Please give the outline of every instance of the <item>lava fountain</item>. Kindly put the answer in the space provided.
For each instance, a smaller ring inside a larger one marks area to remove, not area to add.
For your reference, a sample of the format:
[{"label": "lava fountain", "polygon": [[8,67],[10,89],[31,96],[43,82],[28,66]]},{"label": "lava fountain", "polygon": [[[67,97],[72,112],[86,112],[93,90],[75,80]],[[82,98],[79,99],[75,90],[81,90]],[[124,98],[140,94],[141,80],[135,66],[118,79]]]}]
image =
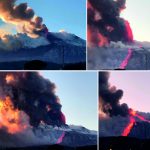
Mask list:
[{"label": "lava fountain", "polygon": [[24,112],[20,111],[17,109],[15,109],[11,100],[10,97],[6,97],[5,99],[0,99],[0,129],[8,130],[7,131],[8,133],[13,134],[21,132],[29,127],[29,123],[28,125],[27,121],[23,120],[22,116],[23,117],[27,119],[28,118],[26,114]]}]

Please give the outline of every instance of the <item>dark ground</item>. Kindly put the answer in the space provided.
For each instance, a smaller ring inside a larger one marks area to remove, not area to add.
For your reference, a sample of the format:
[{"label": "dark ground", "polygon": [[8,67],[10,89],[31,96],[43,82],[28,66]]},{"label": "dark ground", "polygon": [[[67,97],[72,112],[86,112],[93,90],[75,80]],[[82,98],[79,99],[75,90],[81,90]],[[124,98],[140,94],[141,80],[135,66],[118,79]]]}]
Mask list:
[{"label": "dark ground", "polygon": [[135,138],[127,137],[105,137],[103,138],[99,138],[99,150],[150,150],[150,139],[148,139],[144,140]]},{"label": "dark ground", "polygon": [[97,146],[96,145],[92,146],[77,147],[71,147],[56,145],[52,145],[50,146],[46,145],[44,146],[38,146],[32,147],[18,148],[0,148],[0,150],[97,150]]},{"label": "dark ground", "polygon": [[46,62],[38,60],[35,60],[31,61],[27,61],[29,62],[24,61],[8,62],[1,62],[0,65],[0,70],[85,70],[86,68],[86,63],[82,63],[70,64],[66,64],[62,65],[49,62]]}]

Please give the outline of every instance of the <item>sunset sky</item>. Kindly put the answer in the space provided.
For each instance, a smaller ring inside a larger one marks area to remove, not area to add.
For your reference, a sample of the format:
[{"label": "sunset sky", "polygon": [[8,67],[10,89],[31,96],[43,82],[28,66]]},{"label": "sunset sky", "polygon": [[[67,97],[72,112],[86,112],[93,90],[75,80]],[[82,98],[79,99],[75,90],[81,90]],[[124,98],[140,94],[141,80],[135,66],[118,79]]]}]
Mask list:
[{"label": "sunset sky", "polygon": [[127,20],[129,21],[133,31],[134,37],[135,40],[142,41],[150,41],[150,1],[148,0],[126,0],[126,8],[123,12],[121,16]]},{"label": "sunset sky", "polygon": [[127,103],[129,107],[130,107],[136,110],[146,112],[150,112],[150,72],[111,72],[110,78],[109,81],[111,85],[115,85],[118,89],[122,89],[124,91],[124,95],[121,101],[119,102],[123,103]]}]

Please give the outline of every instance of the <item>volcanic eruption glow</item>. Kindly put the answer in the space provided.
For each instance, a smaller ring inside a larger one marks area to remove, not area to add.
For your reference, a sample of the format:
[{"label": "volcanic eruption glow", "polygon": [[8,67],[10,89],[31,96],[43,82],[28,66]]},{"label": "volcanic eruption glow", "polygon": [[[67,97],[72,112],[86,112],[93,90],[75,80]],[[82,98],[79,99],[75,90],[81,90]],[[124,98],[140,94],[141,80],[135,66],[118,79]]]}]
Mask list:
[{"label": "volcanic eruption glow", "polygon": [[129,115],[130,119],[129,117],[129,122],[127,126],[125,128],[122,133],[122,136],[128,136],[133,127],[136,122],[135,117],[136,119],[136,117],[142,121],[150,123],[150,120],[145,119],[144,117],[138,114],[137,113],[137,112],[132,109],[129,109]]},{"label": "volcanic eruption glow", "polygon": [[6,82],[9,83],[15,81],[15,79],[13,75],[11,74],[7,74],[5,80],[6,78]]},{"label": "volcanic eruption glow", "polygon": [[128,136],[128,135],[130,132],[135,122],[135,119],[131,116],[128,124],[124,130],[123,131],[122,136]]},{"label": "volcanic eruption glow", "polygon": [[66,122],[65,115],[61,112],[61,108],[60,99],[55,94],[55,85],[48,80],[44,79],[42,76],[37,73],[31,73],[27,72],[19,73],[10,72],[8,73],[0,73],[0,98],[1,96],[0,104],[1,112],[0,116],[1,122],[2,125],[8,127],[10,126],[9,131],[11,133],[16,132],[25,127],[21,124],[22,128],[18,126],[18,123],[22,123],[20,119],[23,111],[28,117],[29,115],[29,119],[25,119],[30,122],[30,125],[35,127],[38,126],[41,121],[42,121],[46,124],[51,125],[58,125],[65,124]]},{"label": "volcanic eruption glow", "polygon": [[[58,144],[62,143],[65,136],[65,132],[58,128],[60,127],[64,127],[66,123],[65,115],[61,111],[61,107],[60,100],[56,94],[55,96],[55,84],[48,80],[42,77],[39,73],[35,72],[1,72],[0,75],[0,135],[4,134],[8,139],[4,142],[9,145],[12,136],[17,141],[12,142],[15,146],[21,144],[16,142],[19,140],[24,141],[23,145],[46,144]],[[1,135],[0,137],[1,141],[6,140]],[[57,129],[53,128],[57,126]]]},{"label": "volcanic eruption glow", "polygon": [[126,8],[125,3],[127,2],[124,0],[88,0],[87,6],[88,12],[88,37],[88,45],[89,47],[98,46],[100,47],[105,46],[112,41],[117,42],[117,41],[121,41],[125,43],[132,43],[133,41],[133,35],[132,30],[128,21],[120,17],[120,12],[121,14],[122,10]]},{"label": "volcanic eruption glow", "polygon": [[128,53],[126,57],[122,62],[119,68],[121,69],[125,69],[128,64],[130,59],[132,55],[132,49],[130,47],[128,50]]},{"label": "volcanic eruption glow", "polygon": [[[101,131],[100,131],[102,135],[116,136],[129,136],[131,131],[136,124],[136,123],[141,122],[145,122],[150,123],[150,120],[146,119],[144,114],[134,110],[128,107],[128,105],[124,103],[122,104],[120,101],[123,95],[123,90],[119,89],[118,89],[114,86],[112,86],[109,82],[110,73],[108,72],[99,72],[99,120],[101,121],[100,124],[101,125],[103,130]],[[114,128],[115,126],[115,130]]]},{"label": "volcanic eruption glow", "polygon": [[27,117],[27,115],[21,111],[20,111],[17,109],[15,109],[10,98],[8,97],[6,97],[3,101],[1,98],[0,103],[0,129],[6,129],[8,133],[13,134],[20,132],[21,132],[27,128],[29,126],[25,120],[25,122],[21,122],[23,121],[21,117]]}]

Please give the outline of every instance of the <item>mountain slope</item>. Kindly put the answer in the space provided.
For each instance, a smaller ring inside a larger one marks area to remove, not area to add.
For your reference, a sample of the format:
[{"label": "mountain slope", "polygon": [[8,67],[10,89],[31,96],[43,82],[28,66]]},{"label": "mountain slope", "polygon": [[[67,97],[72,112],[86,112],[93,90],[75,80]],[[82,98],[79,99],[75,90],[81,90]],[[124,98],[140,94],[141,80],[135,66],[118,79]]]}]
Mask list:
[{"label": "mountain slope", "polygon": [[[30,38],[25,35],[19,34],[18,35],[9,37],[8,35],[6,38],[8,42],[9,43],[5,43],[5,46],[0,46],[0,69],[20,69],[24,69],[25,62],[26,63],[35,60],[39,60],[44,62],[46,63],[48,67],[45,69],[51,69],[48,65],[50,64],[61,65],[72,64],[85,63],[86,61],[86,41],[80,38],[75,35],[67,33],[55,33],[49,32],[45,38],[45,40],[44,37],[35,39]],[[2,48],[6,46],[6,47],[10,49],[6,50]],[[17,62],[20,66],[16,65]],[[18,45],[21,43],[20,47]]]},{"label": "mountain slope", "polygon": [[[135,42],[135,44],[127,45],[125,45],[121,43],[112,43],[108,46],[107,47],[95,48],[88,48],[88,64],[89,68],[87,69],[94,69],[92,70],[98,69],[96,70],[105,69],[118,69],[137,70],[145,70],[150,69],[150,64],[149,60],[150,56],[150,43],[148,42]],[[124,61],[126,63],[123,69],[121,66],[121,65]],[[129,48],[131,51],[130,57],[128,57],[129,55]]]},{"label": "mountain slope", "polygon": [[97,133],[98,132],[89,130],[83,127],[77,126],[73,126],[55,127],[46,125],[42,125],[37,128],[29,129],[21,133],[15,134],[9,134],[6,132],[2,130],[0,132],[0,147],[21,147],[34,146],[47,145],[60,144],[64,146],[75,147],[93,145],[97,145]]}]

